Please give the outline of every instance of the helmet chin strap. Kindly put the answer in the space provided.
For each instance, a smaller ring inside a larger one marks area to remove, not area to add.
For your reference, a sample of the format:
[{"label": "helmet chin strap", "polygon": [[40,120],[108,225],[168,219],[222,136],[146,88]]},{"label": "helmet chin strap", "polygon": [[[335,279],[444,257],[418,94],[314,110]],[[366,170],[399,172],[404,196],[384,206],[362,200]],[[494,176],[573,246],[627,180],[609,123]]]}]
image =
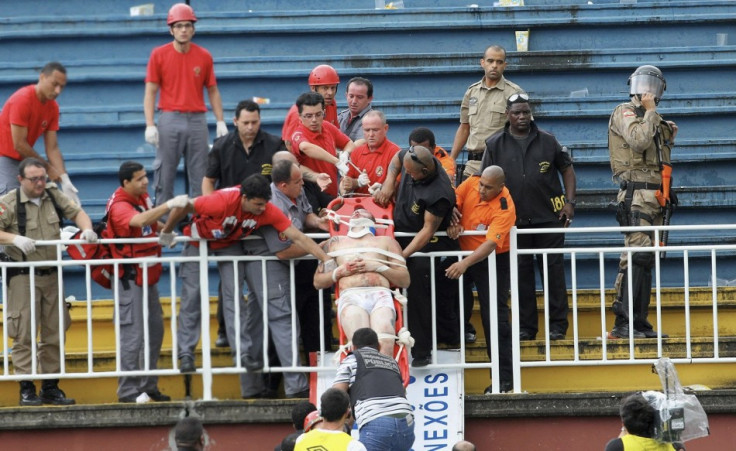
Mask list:
[{"label": "helmet chin strap", "polygon": [[[351,238],[360,238],[368,234],[375,235],[376,231],[375,226],[375,222],[368,218],[350,218],[348,225],[350,230],[348,231],[347,236]],[[359,230],[354,230],[359,227],[363,228]]]}]

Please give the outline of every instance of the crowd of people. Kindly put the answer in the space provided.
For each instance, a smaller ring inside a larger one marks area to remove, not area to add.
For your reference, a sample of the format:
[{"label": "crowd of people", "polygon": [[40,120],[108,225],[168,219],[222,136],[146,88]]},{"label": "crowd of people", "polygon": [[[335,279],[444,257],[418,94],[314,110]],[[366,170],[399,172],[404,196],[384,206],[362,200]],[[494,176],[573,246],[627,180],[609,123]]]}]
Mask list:
[{"label": "crowd of people", "polygon": [[[131,160],[119,166],[119,187],[107,201],[105,238],[158,238],[158,242],[112,247],[114,258],[154,257],[151,264],[122,264],[118,284],[121,370],[140,371],[144,360],[156,369],[163,335],[162,310],[156,286],[163,268],[156,260],[163,246],[174,246],[178,222],[188,218],[180,232],[193,239],[209,239],[208,249],[213,256],[273,255],[266,265],[266,293],[260,261],[218,260],[220,343],[234,347],[234,363],[247,371],[241,374],[241,393],[244,398],[273,397],[274,391],[258,373],[267,358],[284,366],[301,365],[302,357],[291,347],[298,342],[306,353],[319,349],[322,336],[331,344],[331,308],[319,309],[319,291],[336,286],[340,293],[336,312],[355,350],[339,369],[336,386],[349,393],[361,431],[379,420],[410,431],[411,411],[388,363],[396,317],[390,288],[408,289],[408,327],[414,339],[411,367],[420,368],[434,363],[432,337],[445,344],[475,343],[478,334],[471,323],[473,288],[477,292],[489,358],[491,341],[497,340],[500,351],[500,391],[511,391],[511,329],[509,323],[509,233],[512,227],[543,230],[571,226],[576,212],[576,178],[569,150],[534,122],[529,94],[504,77],[506,50],[497,45],[488,46],[479,62],[484,76],[468,88],[461,102],[460,121],[450,152],[438,146],[433,131],[423,126],[412,131],[405,149],[387,139],[388,118],[372,106],[374,86],[366,77],[351,78],[345,86],[346,110],[338,112],[339,75],[333,67],[319,64],[307,76],[309,91],[300,95],[286,117],[280,137],[261,129],[259,104],[248,99],[238,102],[228,131],[210,52],[193,42],[197,18],[191,6],[176,3],[166,17],[173,41],[152,50],[145,79],[145,140],[157,147],[152,169]],[[20,89],[5,102],[0,116],[0,237],[10,261],[54,260],[52,247],[35,247],[35,240],[56,239],[63,217],[74,220],[88,243],[98,240],[66,170],[57,141],[59,110],[56,100],[66,84],[66,68],[53,61],[42,69],[37,83]],[[641,66],[629,79],[631,99],[614,110],[609,125],[611,166],[620,183],[618,220],[623,225],[661,225],[664,202],[676,202],[662,184],[678,128],[656,112],[667,83],[657,67]],[[59,372],[59,314],[69,314],[59,305],[57,267],[35,267],[37,325],[30,324],[29,269],[19,269],[9,281],[8,334],[14,340],[13,361],[16,374],[31,374],[31,333],[39,329],[38,372]],[[549,323],[545,327],[549,340],[565,339],[568,327],[568,303],[562,254],[532,255],[519,256],[520,340],[535,340],[539,330],[534,266],[547,285]],[[616,288],[614,338],[658,336],[647,319],[653,253],[639,252],[632,255],[633,277],[627,280],[628,253],[623,253]],[[303,233],[327,230],[326,205],[338,195],[367,195],[392,212],[396,231],[416,234],[398,239],[375,236],[375,218],[363,209],[350,217],[348,235],[317,243]],[[196,372],[195,349],[200,338],[199,264],[182,263],[178,271],[181,282],[177,356],[182,373]],[[171,399],[159,391],[156,377],[126,376],[119,379],[119,402],[164,401]],[[38,395],[32,380],[20,382],[20,405],[73,404],[54,380],[45,380]],[[565,233],[520,234],[519,249],[563,248]],[[496,258],[498,337],[490,337],[489,258]],[[283,381],[285,397],[302,398],[309,394],[305,374],[286,372]],[[298,260],[296,312],[292,312],[288,261],[308,254],[317,260]],[[175,195],[174,182],[181,157],[185,159],[187,193]],[[449,257],[433,261],[416,253],[460,250],[472,252],[466,258]],[[627,232],[626,246],[651,246],[650,232]],[[204,91],[216,119],[216,138],[210,151]],[[346,410],[336,394],[334,418],[323,416],[325,425],[339,421]],[[391,398],[391,409],[373,400],[377,386]],[[367,371],[381,382],[357,384],[355,372]],[[268,327],[273,355],[263,355],[263,328]],[[182,256],[197,256],[198,241],[185,242]],[[45,159],[32,146],[43,135]],[[153,169],[153,199],[148,194],[148,170]],[[464,316],[460,316],[459,291],[464,290]],[[144,349],[144,317],[147,321],[148,349]],[[464,231],[484,231],[485,235],[463,236]],[[262,240],[241,240],[254,232]],[[297,327],[292,327],[292,313],[298,315]],[[464,149],[468,160],[459,164]]]}]

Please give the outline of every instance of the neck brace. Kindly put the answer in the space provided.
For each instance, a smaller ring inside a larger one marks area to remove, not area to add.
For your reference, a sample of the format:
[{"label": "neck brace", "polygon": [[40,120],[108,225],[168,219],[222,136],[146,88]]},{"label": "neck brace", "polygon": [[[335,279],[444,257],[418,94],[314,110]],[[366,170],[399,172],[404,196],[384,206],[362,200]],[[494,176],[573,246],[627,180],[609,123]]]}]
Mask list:
[{"label": "neck brace", "polygon": [[[376,230],[374,221],[368,218],[357,218],[353,219],[351,218],[348,224],[350,229],[347,234],[348,237],[356,239],[364,236],[370,234],[375,236]],[[363,229],[353,230],[360,227]]]}]

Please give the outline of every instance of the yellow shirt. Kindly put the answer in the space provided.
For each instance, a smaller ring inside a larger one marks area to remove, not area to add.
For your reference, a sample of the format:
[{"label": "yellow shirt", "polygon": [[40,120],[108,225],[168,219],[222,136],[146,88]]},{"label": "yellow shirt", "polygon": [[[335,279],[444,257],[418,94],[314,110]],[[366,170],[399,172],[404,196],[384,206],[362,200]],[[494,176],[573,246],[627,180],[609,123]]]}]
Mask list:
[{"label": "yellow shirt", "polygon": [[297,440],[294,450],[297,451],[365,451],[366,449],[363,444],[353,438],[344,432],[340,431],[314,429],[305,434],[302,434]]}]

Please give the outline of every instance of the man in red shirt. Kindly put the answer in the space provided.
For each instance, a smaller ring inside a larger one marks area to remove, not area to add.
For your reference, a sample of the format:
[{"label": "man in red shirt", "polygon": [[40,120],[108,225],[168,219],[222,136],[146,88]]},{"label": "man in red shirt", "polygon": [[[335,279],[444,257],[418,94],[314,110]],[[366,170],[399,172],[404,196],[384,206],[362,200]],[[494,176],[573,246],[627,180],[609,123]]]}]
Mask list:
[{"label": "man in red shirt", "polygon": [[[177,222],[189,213],[195,214],[191,224],[184,228],[184,234],[193,238],[213,240],[208,244],[216,256],[238,256],[249,255],[249,242],[240,240],[260,227],[271,225],[281,234],[313,255],[330,267],[335,267],[334,261],[313,241],[296,228],[280,209],[270,202],[272,193],[268,179],[259,174],[253,174],[245,179],[240,186],[218,190],[209,195],[199,197],[190,202],[186,208],[173,209],[160,235],[159,242],[164,245],[172,245],[175,235],[173,229]],[[234,352],[236,348],[235,343],[240,342],[241,355],[235,355],[236,362],[240,362],[248,371],[256,371],[262,368],[263,362],[251,357],[258,352],[252,349],[252,343],[247,326],[247,308],[242,295],[236,295],[243,292],[243,283],[246,272],[245,262],[239,262],[237,288],[234,282],[234,268],[233,261],[219,261],[218,266],[222,290],[224,313],[227,337]],[[235,329],[235,298],[240,302],[240,331]],[[241,376],[241,391],[243,396],[250,396],[249,389],[245,384],[245,378]],[[250,287],[255,291],[262,287]]]},{"label": "man in red shirt", "polygon": [[[0,196],[20,186],[17,179],[20,163],[25,158],[32,157],[44,162],[48,176],[53,181],[60,182],[62,191],[76,203],[81,205],[76,189],[69,179],[57,139],[57,132],[59,128],[59,106],[55,100],[66,86],[67,80],[65,67],[60,62],[49,62],[42,68],[37,84],[25,86],[17,91],[7,100],[0,113]],[[33,147],[37,140],[43,134],[45,151],[47,159],[43,159]]]},{"label": "man in red shirt", "polygon": [[[317,173],[326,173],[332,181],[325,190],[329,195],[337,196],[338,169],[343,176],[348,172],[347,160],[355,144],[335,126],[324,120],[325,101],[319,93],[309,92],[299,96],[296,103],[301,122],[291,137],[293,151],[299,160],[300,164],[307,167]],[[342,149],[342,153],[338,157],[337,148]]]},{"label": "man in red shirt", "polygon": [[[325,120],[335,126],[339,127],[337,108],[335,97],[340,80],[336,71],[332,66],[326,65],[319,65],[314,68],[309,75],[308,82],[311,91],[320,94],[324,99],[325,109]],[[297,106],[293,105],[287,114],[282,129],[282,138],[285,142],[287,149],[292,150],[291,138],[294,132],[300,123],[299,114]]]},{"label": "man in red shirt", "polygon": [[[149,59],[145,81],[144,110],[146,124],[145,141],[157,147],[154,178],[155,201],[158,206],[173,197],[177,169],[180,159],[184,154],[188,185],[191,197],[200,196],[203,178],[206,172],[209,147],[209,133],[205,114],[207,110],[204,100],[203,89],[207,90],[213,113],[217,121],[216,134],[218,138],[228,133],[223,114],[222,101],[216,82],[212,56],[208,51],[192,42],[197,19],[192,8],[184,3],[176,3],[169,11],[167,21],[170,33],[174,38],[173,42],[158,47],[153,50]],[[160,92],[158,108],[160,112],[157,128],[154,118],[156,96]]]},{"label": "man in red shirt", "polygon": [[[146,281],[144,277],[143,263],[122,265],[119,269],[118,294],[119,314],[116,320],[120,323],[120,354],[122,371],[132,371],[143,370],[142,359],[143,352],[148,352],[150,369],[156,369],[163,338],[163,314],[158,292],[157,285],[162,269],[161,263],[148,264]],[[155,208],[148,194],[148,176],[142,164],[132,161],[126,161],[119,168],[120,185],[107,202],[108,225],[102,234],[103,238],[155,238],[159,220],[173,207],[185,207],[188,203],[188,195],[180,195]],[[158,376],[123,376],[119,378],[117,394],[120,402],[133,403],[142,395],[154,401],[169,401],[170,397],[161,393],[157,387]],[[113,258],[160,257],[162,247],[156,242],[118,245],[109,246]],[[148,310],[148,349],[144,349],[144,310]],[[147,304],[143,303],[148,291]]]},{"label": "man in red shirt", "polygon": [[400,151],[399,146],[385,138],[389,127],[384,113],[378,110],[372,110],[363,115],[362,126],[365,143],[357,147],[351,152],[348,173],[340,182],[340,193],[344,194],[352,192],[368,194],[369,188],[377,184],[381,184],[385,181],[392,158]]},{"label": "man in red shirt", "polygon": [[[509,232],[516,222],[515,205],[505,185],[505,174],[499,166],[488,166],[480,176],[471,176],[456,189],[456,205],[462,216],[459,225],[451,226],[447,229],[448,236],[454,239],[459,239],[461,250],[474,252],[458,262],[452,264],[446,271],[447,278],[458,279],[464,274],[464,303],[466,330],[470,319],[474,302],[472,287],[474,283],[477,290],[481,311],[482,322],[487,345],[486,350],[490,360],[490,294],[488,258],[495,250],[498,327],[499,365],[501,392],[509,392],[512,388],[511,328],[509,322],[508,294],[510,286],[509,252]],[[465,231],[486,231],[485,236],[475,235],[458,236]],[[491,393],[491,385],[485,391],[486,395]]]}]

